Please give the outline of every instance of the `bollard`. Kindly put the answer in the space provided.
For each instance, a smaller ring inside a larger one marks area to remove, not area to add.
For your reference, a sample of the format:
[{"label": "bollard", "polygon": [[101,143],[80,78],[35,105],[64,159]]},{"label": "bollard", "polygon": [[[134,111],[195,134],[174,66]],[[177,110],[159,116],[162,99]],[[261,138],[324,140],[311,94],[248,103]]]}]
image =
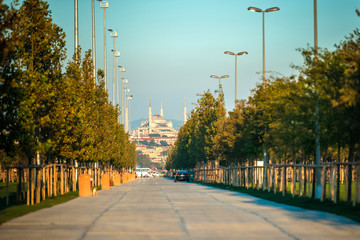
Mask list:
[{"label": "bollard", "polygon": [[90,175],[86,174],[81,174],[79,177],[79,196],[81,197],[85,197],[92,196],[91,186]]},{"label": "bollard", "polygon": [[101,178],[101,189],[104,190],[109,190],[110,188],[110,183],[109,174],[103,174]]},{"label": "bollard", "polygon": [[114,179],[113,183],[114,181],[114,186],[120,186],[120,180],[121,182],[120,178],[120,174],[116,174],[114,175]]}]

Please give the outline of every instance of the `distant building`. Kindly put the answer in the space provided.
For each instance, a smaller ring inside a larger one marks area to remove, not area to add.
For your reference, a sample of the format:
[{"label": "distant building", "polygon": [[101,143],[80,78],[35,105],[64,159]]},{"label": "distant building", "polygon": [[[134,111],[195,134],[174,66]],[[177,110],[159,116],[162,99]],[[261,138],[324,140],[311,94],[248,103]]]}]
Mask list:
[{"label": "distant building", "polygon": [[[178,131],[173,128],[173,122],[165,120],[163,110],[163,105],[161,101],[161,105],[160,114],[152,115],[151,102],[150,99],[149,105],[148,120],[142,122],[139,128],[133,131],[130,137],[132,141],[137,142],[137,152],[139,153],[148,155],[152,161],[165,161],[167,156],[168,155],[163,153],[168,151],[177,139]],[[150,142],[152,141],[159,145],[164,145],[165,141],[167,146],[151,146],[143,145],[144,141]],[[186,121],[186,106],[184,102],[184,121]]]},{"label": "distant building", "polygon": [[133,130],[132,134],[132,138],[139,138],[137,139],[144,138],[149,138],[153,137],[160,138],[164,138],[164,140],[168,142],[171,138],[177,138],[178,131],[173,128],[173,125],[171,121],[168,121],[164,119],[162,101],[161,103],[161,107],[160,114],[158,114],[152,115],[151,102],[150,100],[149,107],[148,120],[142,122],[140,127],[135,130]]}]

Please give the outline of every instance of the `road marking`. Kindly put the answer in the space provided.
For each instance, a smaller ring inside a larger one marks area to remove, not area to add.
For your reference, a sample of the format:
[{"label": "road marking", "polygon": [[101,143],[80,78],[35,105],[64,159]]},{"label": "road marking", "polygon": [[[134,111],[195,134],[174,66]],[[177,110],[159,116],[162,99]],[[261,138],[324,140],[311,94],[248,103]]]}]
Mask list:
[{"label": "road marking", "polygon": [[90,224],[86,229],[80,238],[81,240],[85,239],[85,238],[87,234],[100,218],[115,205],[120,202],[128,192],[127,190],[120,198],[108,207],[101,212]]},{"label": "road marking", "polygon": [[192,239],[189,231],[186,225],[185,221],[183,217],[180,213],[175,207],[175,206],[170,199],[164,190],[162,186],[161,187],[162,192],[173,209],[177,218],[178,218],[179,222],[179,224],[182,230],[185,235],[185,239],[190,240]]}]

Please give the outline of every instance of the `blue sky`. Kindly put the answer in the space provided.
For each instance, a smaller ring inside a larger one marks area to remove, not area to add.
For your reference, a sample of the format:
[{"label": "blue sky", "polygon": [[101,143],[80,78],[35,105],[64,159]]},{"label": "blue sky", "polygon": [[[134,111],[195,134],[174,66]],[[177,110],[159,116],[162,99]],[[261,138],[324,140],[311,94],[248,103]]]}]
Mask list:
[{"label": "blue sky", "polygon": [[[190,103],[196,102],[197,94],[208,90],[212,92],[219,87],[217,80],[210,78],[210,75],[231,75],[228,79],[223,79],[226,106],[229,111],[234,108],[234,57],[223,53],[227,50],[235,52],[248,51],[248,55],[238,57],[238,98],[247,98],[252,90],[261,79],[262,63],[262,20],[261,13],[250,12],[246,8],[253,6],[264,9],[276,6],[281,10],[265,14],[266,71],[272,71],[274,76],[298,74],[290,64],[302,65],[302,57],[296,49],[306,47],[314,42],[313,0],[142,0],[109,0],[109,7],[106,11],[106,27],[118,30],[119,36],[116,40],[116,49],[120,51],[119,65],[125,66],[127,71],[124,76],[130,81],[128,85],[134,97],[131,104],[131,120],[147,117],[149,97],[151,99],[153,113],[160,112],[160,101],[163,100],[165,118],[182,120],[184,96],[186,100],[188,113],[195,106]],[[355,9],[360,9],[360,0],[318,0],[318,31],[319,47],[334,49],[334,44],[339,43],[347,35],[360,25],[360,18],[356,16]],[[74,0],[48,0],[54,22],[65,30],[69,60],[74,52]],[[91,0],[79,0],[79,42],[83,50],[91,49]],[[96,67],[103,69],[103,11],[95,0],[96,36]],[[107,64],[109,96],[112,100],[112,38],[107,34]]]}]

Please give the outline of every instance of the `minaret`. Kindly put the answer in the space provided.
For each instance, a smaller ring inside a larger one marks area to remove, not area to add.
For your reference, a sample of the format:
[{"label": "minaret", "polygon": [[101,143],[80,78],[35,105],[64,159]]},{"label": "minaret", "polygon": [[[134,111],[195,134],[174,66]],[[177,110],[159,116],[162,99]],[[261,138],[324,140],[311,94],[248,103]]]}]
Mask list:
[{"label": "minaret", "polygon": [[161,100],[161,105],[160,116],[163,117],[164,117],[163,112],[163,107],[162,98]]},{"label": "minaret", "polygon": [[185,124],[187,120],[187,116],[185,115],[187,115],[186,110],[186,99],[184,96],[184,121],[183,119],[184,124]]},{"label": "minaret", "polygon": [[151,99],[150,97],[149,104],[149,117],[148,115],[149,119],[149,134],[151,131],[151,120],[152,116],[151,105]]}]

